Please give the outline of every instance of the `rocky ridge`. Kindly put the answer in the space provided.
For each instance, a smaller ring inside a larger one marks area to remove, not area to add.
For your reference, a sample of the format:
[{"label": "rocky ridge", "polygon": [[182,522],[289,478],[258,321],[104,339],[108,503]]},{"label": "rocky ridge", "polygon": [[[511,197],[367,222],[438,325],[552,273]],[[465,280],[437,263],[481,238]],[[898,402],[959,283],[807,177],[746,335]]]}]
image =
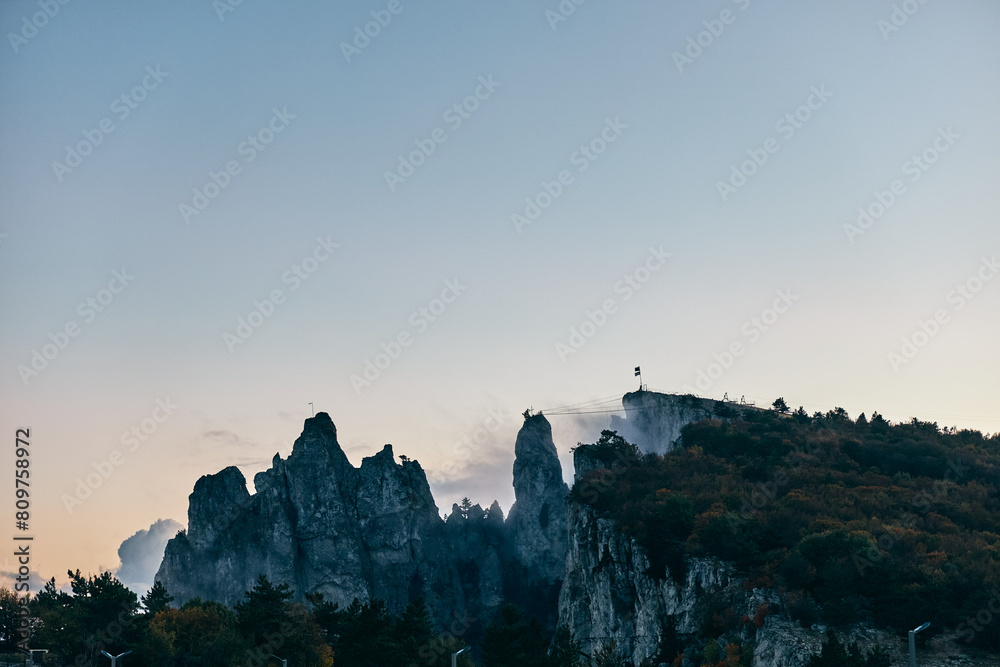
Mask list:
[{"label": "rocky ridge", "polygon": [[[405,458],[398,464],[389,445],[354,468],[342,451],[331,417],[321,412],[308,421],[286,460],[275,454],[271,468],[254,476],[256,494],[249,494],[243,474],[234,466],[199,479],[190,497],[188,527],[169,542],[157,577],[180,603],[195,596],[234,604],[262,573],[277,583],[289,583],[301,600],[306,593],[319,593],[341,605],[378,598],[398,612],[411,600],[423,596],[441,627],[454,620],[475,621],[470,643],[503,602],[515,602],[550,626],[566,624],[591,655],[606,639],[615,638],[636,664],[656,654],[663,625],[672,623],[680,634],[695,633],[711,599],[722,596],[737,614],[753,618],[763,604],[780,613],[782,601],[775,591],[749,588],[728,564],[712,559],[688,559],[684,576],[651,577],[644,549],[589,507],[569,501],[549,423],[542,415],[527,416],[516,442],[513,481],[516,499],[507,519],[496,502],[487,510],[454,506],[447,520],[441,519],[420,464]],[[727,418],[746,408],[693,397],[636,392],[622,398],[629,418],[613,421],[612,426],[644,452],[663,452],[677,443],[684,424],[707,417]],[[770,614],[754,629],[754,667],[801,667],[820,649],[825,627],[802,628],[781,613]],[[877,629],[858,627],[846,638],[869,647],[890,647],[895,664],[902,664],[906,643]],[[961,654],[952,638],[943,637],[922,665],[997,665],[1000,661],[971,659]],[[589,470],[614,464],[575,456],[577,481]]]},{"label": "rocky ridge", "polygon": [[343,605],[378,598],[396,612],[416,597],[423,597],[437,619],[489,618],[504,600],[535,598],[542,592],[554,620],[554,601],[562,579],[566,538],[564,502],[566,493],[548,423],[540,416],[526,425],[518,439],[518,456],[514,476],[516,501],[507,522],[497,502],[486,511],[477,504],[464,513],[456,506],[446,522],[440,516],[421,465],[411,460],[396,461],[390,444],[354,468],[340,447],[334,423],[325,412],[309,419],[286,460],[275,454],[271,468],[254,476],[256,493],[250,495],[243,474],[233,466],[199,479],[189,499],[188,528],[169,541],[157,576],[180,604],[194,596],[235,604],[263,573],[273,582],[290,584],[299,599],[312,592]]}]

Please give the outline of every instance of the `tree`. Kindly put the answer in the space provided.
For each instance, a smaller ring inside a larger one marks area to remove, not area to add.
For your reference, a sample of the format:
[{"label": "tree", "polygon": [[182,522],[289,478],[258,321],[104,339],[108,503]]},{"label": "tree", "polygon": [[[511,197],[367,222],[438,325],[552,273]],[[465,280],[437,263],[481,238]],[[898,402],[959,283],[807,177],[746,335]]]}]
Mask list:
[{"label": "tree", "polygon": [[5,587],[0,587],[0,651],[14,652],[20,639],[19,631],[20,617],[20,611],[22,604],[26,601],[26,597],[19,597],[16,592]]},{"label": "tree", "polygon": [[109,572],[85,577],[78,571],[68,571],[72,595],[56,589],[53,577],[29,604],[29,609],[37,621],[38,630],[31,643],[44,646],[50,651],[50,657],[72,663],[78,660],[89,661],[95,659],[102,650],[117,651],[133,648],[140,633],[138,622],[138,597]]},{"label": "tree", "polygon": [[74,614],[82,627],[86,640],[85,651],[98,653],[102,650],[124,650],[131,647],[137,635],[136,614],[139,608],[138,596],[107,571],[100,574],[83,577],[78,569],[76,572],[69,572],[71,588],[74,594]]},{"label": "tree", "polygon": [[245,656],[253,643],[237,631],[235,615],[229,608],[216,602],[205,602],[197,598],[178,609],[165,609],[157,612],[150,622],[148,635],[143,645],[147,659],[154,657],[155,653],[166,653],[164,664],[200,664],[229,665],[233,656]]},{"label": "tree", "polygon": [[703,651],[703,658],[706,664],[710,665],[721,660],[723,653],[723,651],[716,639],[711,638],[706,641]]},{"label": "tree", "polygon": [[549,663],[550,667],[579,667],[581,660],[581,645],[574,640],[572,633],[566,625],[560,625],[557,629],[548,653]]},{"label": "tree", "polygon": [[285,603],[293,598],[293,593],[287,584],[273,585],[264,574],[260,574],[254,588],[244,594],[246,599],[235,606],[237,626],[241,633],[248,636],[257,644],[265,643],[271,636],[281,636],[287,617]]},{"label": "tree", "polygon": [[169,603],[175,599],[170,596],[162,582],[156,581],[146,595],[142,596],[141,602],[148,615],[152,616],[159,612],[169,608]]},{"label": "tree", "polygon": [[418,598],[409,604],[396,622],[393,629],[396,641],[406,656],[417,656],[424,647],[429,645],[436,636],[433,629],[433,622],[424,602],[423,598]]},{"label": "tree", "polygon": [[827,412],[825,418],[831,421],[842,422],[849,421],[849,415],[845,409],[841,407],[835,407],[834,409]]},{"label": "tree", "polygon": [[468,519],[469,517],[469,512],[472,507],[471,500],[467,497],[463,497],[460,507],[460,513],[463,518]]},{"label": "tree", "polygon": [[549,641],[541,626],[535,618],[525,621],[519,608],[511,604],[502,606],[499,616],[487,627],[481,643],[483,667],[547,667],[548,657],[547,652]]},{"label": "tree", "polygon": [[53,576],[34,597],[28,605],[32,616],[38,620],[38,627],[33,637],[33,644],[47,647],[52,657],[70,660],[84,648],[80,636],[82,631],[74,610],[74,601],[72,596],[56,588]]},{"label": "tree", "polygon": [[609,640],[604,640],[600,649],[595,653],[594,658],[596,667],[631,667],[631,661],[628,655],[623,651],[619,649],[617,642],[614,637]]},{"label": "tree", "polygon": [[[377,598],[363,604],[356,598],[346,609],[328,608],[322,616],[328,631],[327,639],[331,642],[338,665],[348,665],[360,667],[388,667],[410,663],[404,661],[411,656],[404,656],[395,632],[394,621],[385,603]],[[418,619],[411,617],[411,623]]]},{"label": "tree", "polygon": [[600,437],[596,443],[592,444],[579,443],[572,451],[578,450],[610,466],[616,463],[620,464],[633,462],[641,458],[641,454],[637,446],[629,442],[615,431],[609,430],[603,430]]},{"label": "tree", "polygon": [[253,589],[245,593],[245,600],[236,605],[236,627],[254,646],[241,660],[265,659],[269,654],[279,653],[292,664],[313,667],[330,667],[333,663],[333,652],[323,639],[321,629],[314,616],[301,605],[289,602],[295,596],[288,584],[273,585],[265,575],[260,575]]},{"label": "tree", "polygon": [[795,421],[801,424],[809,423],[810,419],[808,414],[805,410],[803,406],[799,406],[797,410],[792,413],[792,415]]},{"label": "tree", "polygon": [[772,404],[773,409],[777,412],[784,414],[789,413],[789,408],[783,397],[778,397]]},{"label": "tree", "polygon": [[115,621],[134,614],[138,611],[138,596],[107,571],[85,578],[78,569],[76,572],[68,572],[75,602],[79,609],[80,615],[91,626],[95,628],[109,625]]}]

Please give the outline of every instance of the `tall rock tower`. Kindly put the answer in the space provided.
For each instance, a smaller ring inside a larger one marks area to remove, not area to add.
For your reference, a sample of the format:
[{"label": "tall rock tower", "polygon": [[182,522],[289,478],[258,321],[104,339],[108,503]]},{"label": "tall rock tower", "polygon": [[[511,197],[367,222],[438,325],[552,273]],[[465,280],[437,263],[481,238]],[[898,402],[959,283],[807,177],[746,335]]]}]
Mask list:
[{"label": "tall rock tower", "polygon": [[542,607],[549,607],[550,597],[556,596],[565,576],[565,565],[568,541],[566,500],[569,490],[563,479],[561,465],[553,442],[551,427],[545,417],[540,414],[527,417],[516,438],[513,471],[515,499],[508,516],[506,525],[515,576],[521,579],[526,598],[517,602],[530,610],[537,605],[539,618],[543,618]]}]

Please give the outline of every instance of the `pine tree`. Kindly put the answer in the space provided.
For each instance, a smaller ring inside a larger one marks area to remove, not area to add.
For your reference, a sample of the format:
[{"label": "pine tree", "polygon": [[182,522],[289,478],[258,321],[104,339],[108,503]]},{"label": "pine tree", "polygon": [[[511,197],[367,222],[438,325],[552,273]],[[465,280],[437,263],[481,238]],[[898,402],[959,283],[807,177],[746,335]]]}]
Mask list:
[{"label": "pine tree", "polygon": [[263,643],[266,636],[281,635],[283,625],[287,618],[285,605],[294,595],[287,583],[274,586],[263,573],[253,588],[244,594],[246,599],[236,604],[237,625],[242,633],[252,638],[257,643]]},{"label": "pine tree", "polygon": [[499,616],[486,628],[481,645],[483,654],[482,660],[484,667],[548,667],[549,657],[547,652],[549,640],[546,634],[536,619],[525,622],[519,608],[509,603],[502,608]]},{"label": "pine tree", "polygon": [[612,638],[609,640],[604,640],[600,649],[596,652],[594,656],[596,667],[630,667],[631,662],[627,655],[619,649],[616,638]]},{"label": "pine tree", "polygon": [[409,604],[396,622],[394,628],[395,637],[405,655],[410,657],[419,655],[421,650],[430,645],[435,638],[432,620],[423,598],[418,598]]},{"label": "pine tree", "polygon": [[159,612],[169,608],[169,603],[175,599],[170,596],[162,582],[156,581],[151,589],[141,598],[141,602],[148,615],[152,616]]},{"label": "pine tree", "polygon": [[560,625],[557,629],[548,653],[550,667],[577,667],[580,665],[581,653],[581,645],[573,639],[572,633],[568,627],[564,625]]}]

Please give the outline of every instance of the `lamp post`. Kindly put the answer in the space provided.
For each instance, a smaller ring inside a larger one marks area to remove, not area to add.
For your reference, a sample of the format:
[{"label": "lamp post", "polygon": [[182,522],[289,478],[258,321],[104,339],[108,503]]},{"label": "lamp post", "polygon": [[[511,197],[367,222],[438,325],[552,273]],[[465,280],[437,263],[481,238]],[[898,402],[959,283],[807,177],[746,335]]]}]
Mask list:
[{"label": "lamp post", "polygon": [[282,662],[282,667],[287,667],[287,660],[279,657],[273,654],[270,654],[269,657],[272,657]]},{"label": "lamp post", "polygon": [[927,622],[908,632],[909,646],[909,667],[916,667],[915,636],[918,633],[928,628],[931,623]]},{"label": "lamp post", "polygon": [[451,667],[457,667],[457,656],[465,651],[469,650],[469,647],[466,647],[456,652],[452,653],[451,658]]},{"label": "lamp post", "polygon": [[105,656],[111,659],[111,667],[117,667],[119,659],[131,653],[131,651],[126,651],[116,656],[112,656],[111,654],[107,652],[102,650],[101,653]]}]

